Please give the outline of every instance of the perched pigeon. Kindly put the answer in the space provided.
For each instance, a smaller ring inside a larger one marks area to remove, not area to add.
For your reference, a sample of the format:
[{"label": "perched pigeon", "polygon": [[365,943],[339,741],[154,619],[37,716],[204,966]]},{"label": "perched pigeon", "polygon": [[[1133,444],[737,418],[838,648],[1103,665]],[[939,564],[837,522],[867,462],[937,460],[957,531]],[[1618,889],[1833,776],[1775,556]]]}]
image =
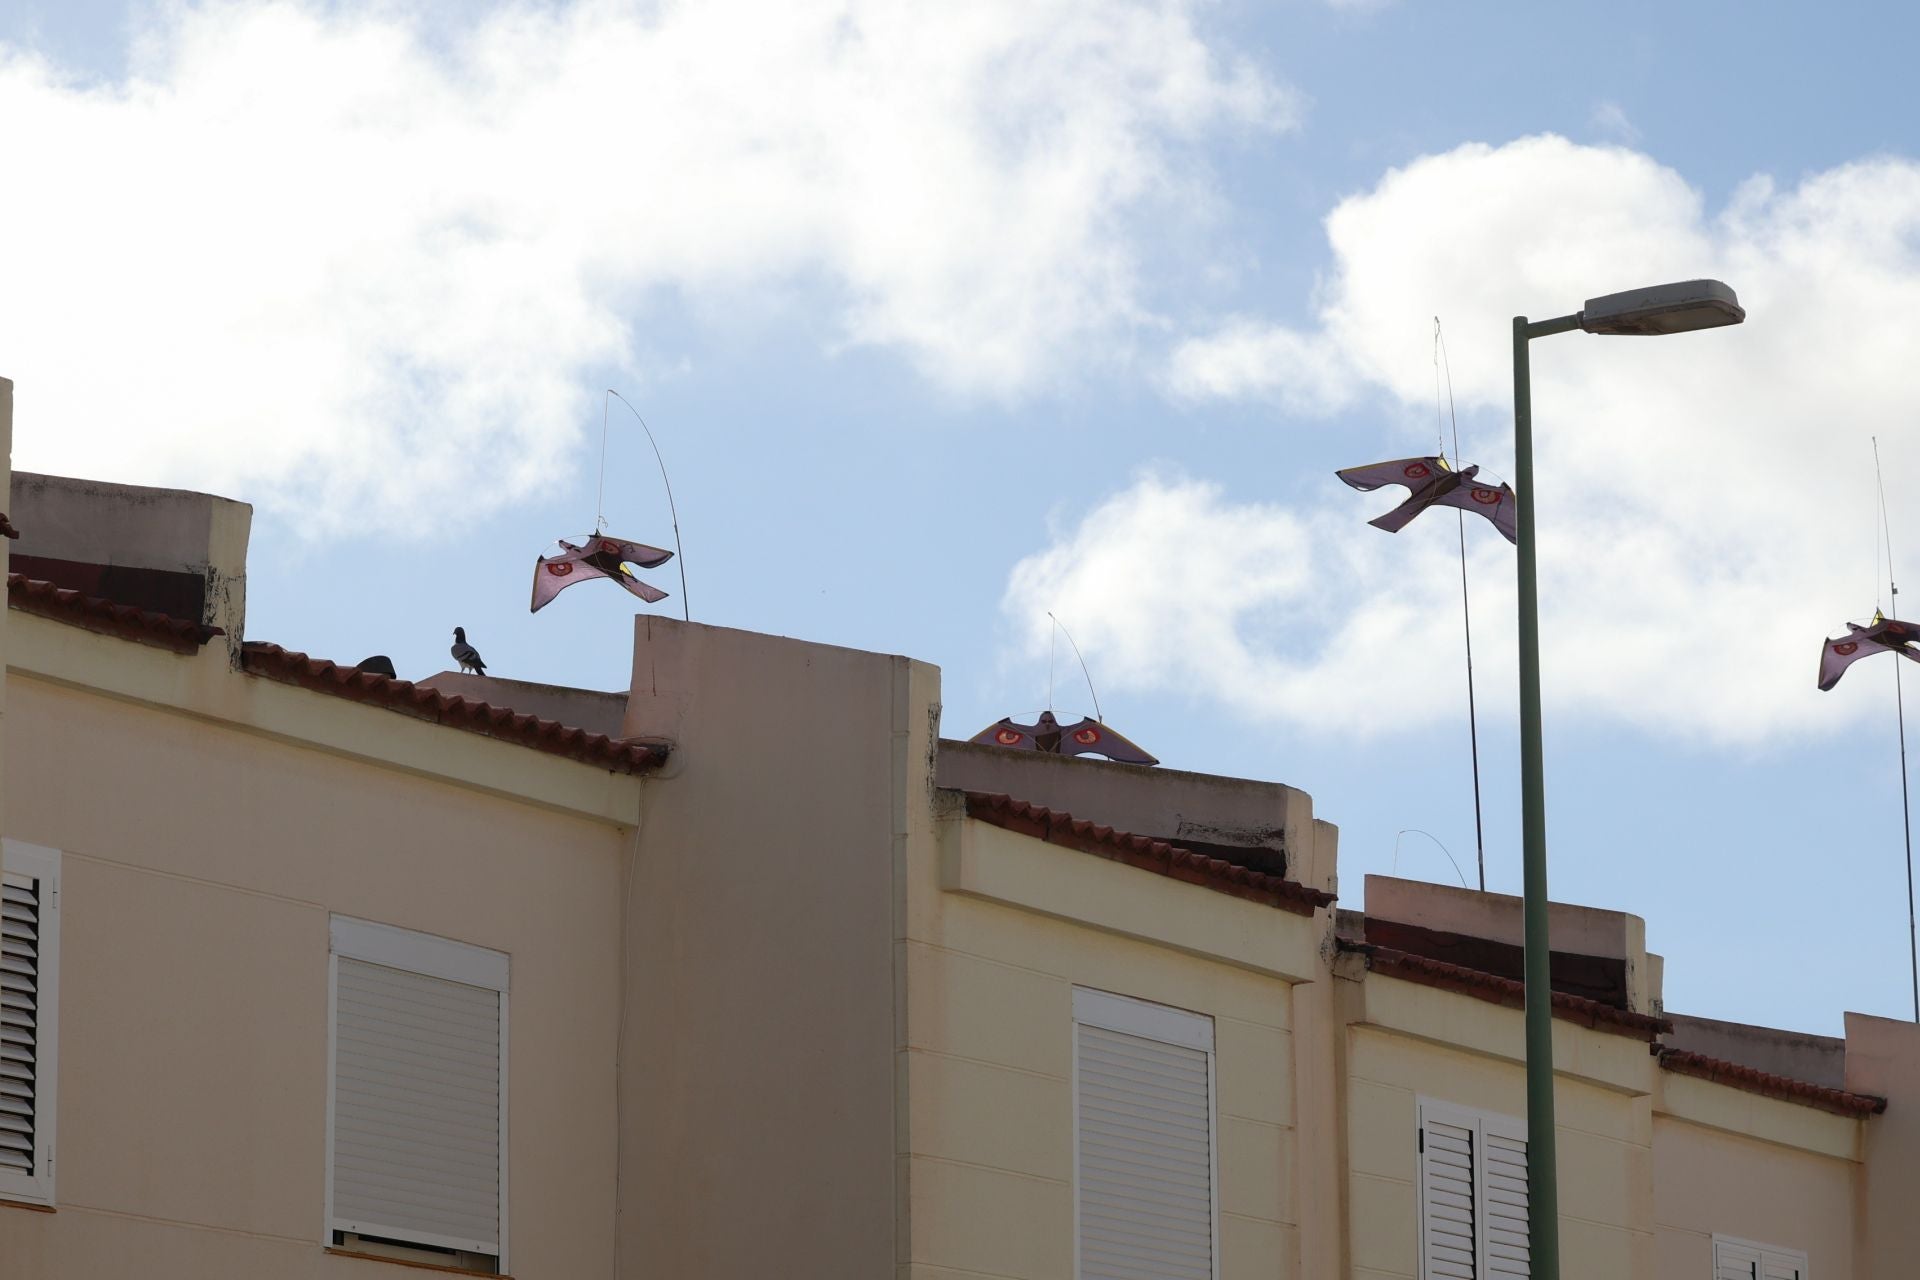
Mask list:
[{"label": "perched pigeon", "polygon": [[1371,491],[1386,485],[1403,485],[1411,491],[1409,498],[1393,510],[1368,522],[1386,531],[1397,532],[1424,510],[1435,504],[1448,505],[1486,516],[1509,542],[1518,543],[1513,489],[1504,483],[1496,487],[1475,480],[1480,468],[1474,464],[1454,472],[1442,457],[1416,457],[1338,470],[1336,476],[1359,491]]},{"label": "perched pigeon", "polygon": [[478,651],[466,641],[464,629],[456,626],[453,633],[455,642],[451,647],[451,653],[463,673],[471,673],[485,676],[486,665]]},{"label": "perched pigeon", "polygon": [[975,735],[970,741],[1015,749],[1067,755],[1096,754],[1121,763],[1155,765],[1159,761],[1118,733],[1096,720],[1085,718],[1069,726],[1060,726],[1051,711],[1043,711],[1035,725],[1026,725],[1004,718]]},{"label": "perched pigeon", "polygon": [[654,569],[671,558],[672,552],[641,544],[596,534],[577,545],[562,539],[559,544],[564,550],[560,555],[539,557],[536,565],[530,611],[537,612],[569,585],[595,578],[610,578],[634,595],[651,604],[666,598],[666,593],[638,579],[627,566],[627,562]]},{"label": "perched pigeon", "polygon": [[1847,667],[1860,658],[1879,652],[1892,652],[1920,663],[1920,651],[1913,646],[1920,637],[1920,625],[1886,618],[1876,610],[1873,622],[1865,627],[1848,622],[1849,637],[1824,640],[1817,687],[1823,691],[1832,689],[1838,682]]}]

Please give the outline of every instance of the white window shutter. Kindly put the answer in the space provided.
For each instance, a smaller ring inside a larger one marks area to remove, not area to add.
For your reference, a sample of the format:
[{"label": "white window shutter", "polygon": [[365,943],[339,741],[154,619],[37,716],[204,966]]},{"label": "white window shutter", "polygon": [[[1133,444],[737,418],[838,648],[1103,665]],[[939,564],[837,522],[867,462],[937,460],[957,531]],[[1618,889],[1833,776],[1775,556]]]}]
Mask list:
[{"label": "white window shutter", "polygon": [[1807,1255],[1803,1252],[1741,1239],[1716,1235],[1713,1240],[1714,1258],[1714,1280],[1809,1280]]},{"label": "white window shutter", "polygon": [[1473,1280],[1478,1274],[1476,1171],[1479,1161],[1477,1130],[1471,1123],[1461,1124],[1427,1115],[1422,1122],[1420,1175],[1422,1280]]},{"label": "white window shutter", "polygon": [[58,956],[58,854],[52,850],[6,840],[0,877],[0,1196],[53,1204],[53,1184]]},{"label": "white window shutter", "polygon": [[1076,1165],[1079,1273],[1083,1280],[1212,1280],[1216,1273],[1211,1021],[1196,1015],[1095,992],[1075,991],[1075,1076],[1077,1136]]},{"label": "white window shutter", "polygon": [[[503,1257],[505,956],[438,939],[386,929],[365,946],[360,931],[379,927],[335,920],[335,938],[329,1230]],[[486,960],[472,972],[488,985],[458,981],[466,950]],[[407,960],[437,972],[426,973],[352,955],[353,948],[386,960]]]},{"label": "white window shutter", "polygon": [[1422,1100],[1418,1103],[1419,1142],[1420,1280],[1482,1280],[1486,1278],[1530,1276],[1526,1130],[1523,1121],[1477,1112],[1442,1102]]},{"label": "white window shutter", "polygon": [[1481,1198],[1485,1226],[1483,1252],[1488,1277],[1525,1277],[1530,1275],[1530,1256],[1527,1147],[1524,1126],[1498,1116],[1482,1117],[1484,1152]]}]

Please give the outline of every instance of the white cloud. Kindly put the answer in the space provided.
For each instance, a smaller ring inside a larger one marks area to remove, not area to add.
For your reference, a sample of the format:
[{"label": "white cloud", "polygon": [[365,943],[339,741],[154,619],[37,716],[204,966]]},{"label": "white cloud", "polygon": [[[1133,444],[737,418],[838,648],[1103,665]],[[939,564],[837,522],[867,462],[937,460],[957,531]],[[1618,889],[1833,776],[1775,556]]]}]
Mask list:
[{"label": "white cloud", "polygon": [[[1711,275],[1734,283],[1751,315],[1745,327],[1651,341],[1563,335],[1532,344],[1547,696],[1556,706],[1665,733],[1753,743],[1887,713],[1886,671],[1862,668],[1831,695],[1813,689],[1819,638],[1871,610],[1874,523],[1870,434],[1878,433],[1888,469],[1895,538],[1920,530],[1920,383],[1912,376],[1910,321],[1920,302],[1920,165],[1889,158],[1840,167],[1785,190],[1756,179],[1712,218],[1681,176],[1636,153],[1540,137],[1500,147],[1468,146],[1397,169],[1327,218],[1334,263],[1312,330],[1257,326],[1242,318],[1180,349],[1169,379],[1192,395],[1264,397],[1295,409],[1373,401],[1404,427],[1396,437],[1352,440],[1344,464],[1431,450],[1431,316],[1444,317],[1469,460],[1510,475],[1511,327],[1516,311],[1540,318],[1576,311],[1587,296],[1658,281]],[[1301,509],[1235,504],[1212,490],[1144,480],[1015,570],[1006,603],[1017,618],[1070,596],[1076,628],[1126,647],[1123,681],[1174,681],[1279,720],[1365,730],[1384,721],[1353,703],[1451,715],[1455,701],[1421,703],[1418,688],[1458,686],[1458,640],[1432,643],[1458,617],[1451,513],[1430,514],[1392,538],[1360,524],[1404,495],[1353,495],[1327,478],[1326,500]],[[1163,520],[1171,581],[1204,581],[1219,599],[1187,590],[1148,620],[1090,527],[1126,527],[1149,511]],[[1479,538],[1476,598],[1497,690],[1511,687],[1512,559],[1502,542]],[[1239,546],[1285,543],[1301,567],[1283,579],[1253,573]],[[1303,635],[1295,609],[1321,629]]]},{"label": "white cloud", "polygon": [[1001,0],[937,7],[892,0],[707,0],[500,7],[458,29],[403,5],[284,1],[163,6],[120,83],[80,84],[29,52],[0,44],[7,197],[0,200],[0,242],[9,246],[0,344],[18,388],[18,465],[257,494],[321,527],[403,527],[512,498],[552,472],[598,388],[582,386],[588,369],[666,345],[631,327],[648,298],[692,298],[696,313],[765,312],[768,298],[804,293],[822,345],[871,344],[900,350],[936,383],[963,392],[1015,396],[1096,355],[1144,320],[1137,223],[1151,210],[1180,207],[1205,179],[1181,155],[1212,129],[1289,127],[1296,107],[1288,91],[1204,43],[1183,0]]},{"label": "white cloud", "polygon": [[1603,100],[1596,103],[1592,109],[1590,123],[1597,132],[1629,145],[1639,141],[1642,133],[1632,122],[1623,108],[1617,102]]}]

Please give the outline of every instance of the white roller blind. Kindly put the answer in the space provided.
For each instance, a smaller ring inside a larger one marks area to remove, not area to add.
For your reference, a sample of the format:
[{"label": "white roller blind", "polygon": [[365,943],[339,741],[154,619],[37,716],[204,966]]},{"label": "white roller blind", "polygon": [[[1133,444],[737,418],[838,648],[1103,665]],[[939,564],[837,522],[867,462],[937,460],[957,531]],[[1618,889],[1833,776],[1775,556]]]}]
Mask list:
[{"label": "white roller blind", "polygon": [[335,960],[331,1229],[499,1256],[502,1251],[502,991],[339,954]]},{"label": "white roller blind", "polygon": [[51,1204],[52,1188],[58,929],[57,853],[10,841],[4,844],[4,872],[0,872],[0,1194]]},{"label": "white roller blind", "polygon": [[1087,1280],[1211,1280],[1215,1273],[1210,1021],[1195,1015],[1091,992],[1076,992],[1077,1184],[1080,1276]]},{"label": "white roller blind", "polygon": [[1419,1105],[1420,1280],[1475,1280],[1530,1276],[1527,1177],[1527,1147],[1523,1122],[1422,1099]]}]

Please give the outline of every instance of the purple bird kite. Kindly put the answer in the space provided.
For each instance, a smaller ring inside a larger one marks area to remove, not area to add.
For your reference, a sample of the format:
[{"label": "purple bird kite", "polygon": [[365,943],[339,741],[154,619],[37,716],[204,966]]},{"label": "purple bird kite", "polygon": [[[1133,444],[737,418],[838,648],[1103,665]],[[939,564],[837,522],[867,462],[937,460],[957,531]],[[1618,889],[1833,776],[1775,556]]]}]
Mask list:
[{"label": "purple bird kite", "polygon": [[1442,457],[1415,457],[1338,470],[1335,475],[1353,488],[1365,492],[1389,485],[1405,485],[1412,493],[1401,505],[1368,523],[1389,532],[1396,532],[1433,504],[1448,505],[1486,516],[1508,541],[1518,544],[1513,490],[1505,482],[1496,487],[1475,480],[1480,468],[1474,464],[1455,472]]},{"label": "purple bird kite", "polygon": [[1096,720],[1085,718],[1070,726],[1061,726],[1050,711],[1042,711],[1037,724],[1027,725],[1004,718],[975,735],[970,741],[1015,749],[1067,755],[1096,754],[1121,763],[1155,765],[1159,761],[1118,733]]},{"label": "purple bird kite", "polygon": [[629,562],[645,568],[655,568],[672,558],[672,552],[646,545],[595,534],[577,545],[562,538],[558,543],[564,550],[558,555],[540,557],[536,564],[530,611],[537,612],[567,587],[579,582],[597,578],[611,578],[632,594],[649,603],[655,603],[667,597],[666,593],[638,579],[627,566]]},{"label": "purple bird kite", "polygon": [[1824,640],[1817,686],[1823,691],[1833,689],[1848,666],[1863,657],[1880,652],[1892,652],[1920,663],[1920,651],[1913,647],[1916,640],[1920,640],[1920,626],[1885,617],[1876,610],[1873,622],[1865,627],[1849,622],[1847,638]]}]

